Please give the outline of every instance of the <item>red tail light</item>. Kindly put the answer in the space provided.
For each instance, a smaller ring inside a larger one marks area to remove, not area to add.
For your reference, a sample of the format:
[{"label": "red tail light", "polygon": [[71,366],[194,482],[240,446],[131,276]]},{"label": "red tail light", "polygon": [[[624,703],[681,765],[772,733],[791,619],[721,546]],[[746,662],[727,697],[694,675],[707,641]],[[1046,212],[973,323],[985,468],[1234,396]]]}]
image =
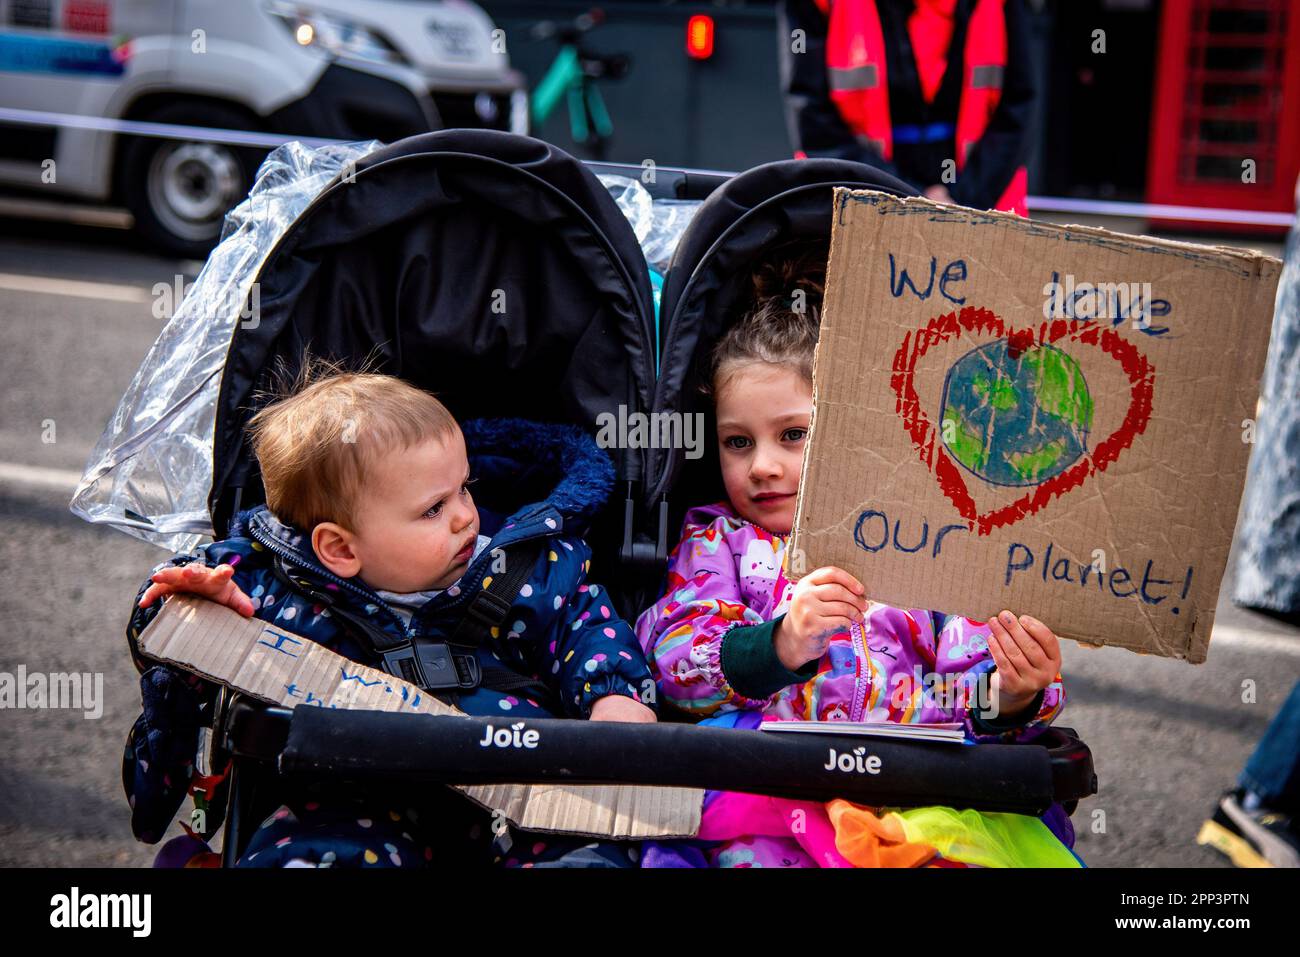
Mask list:
[{"label": "red tail light", "polygon": [[707,15],[695,15],[690,17],[687,25],[686,46],[686,52],[691,58],[703,60],[711,57],[714,49],[714,22],[712,17]]}]

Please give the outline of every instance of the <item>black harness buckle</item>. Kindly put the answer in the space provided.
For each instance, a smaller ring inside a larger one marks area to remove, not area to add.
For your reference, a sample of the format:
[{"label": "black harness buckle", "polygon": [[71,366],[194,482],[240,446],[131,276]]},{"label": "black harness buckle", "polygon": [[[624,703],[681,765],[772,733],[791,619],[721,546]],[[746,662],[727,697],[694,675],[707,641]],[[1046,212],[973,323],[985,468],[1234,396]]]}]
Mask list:
[{"label": "black harness buckle", "polygon": [[422,640],[414,643],[407,643],[382,653],[385,670],[392,675],[431,692],[453,689],[472,689],[478,687],[482,679],[480,666],[475,654],[456,649],[444,642]]},{"label": "black harness buckle", "polygon": [[[423,638],[392,643],[393,638],[363,619],[356,617],[340,608],[334,596],[293,575],[283,558],[276,554],[272,567],[281,580],[330,608],[340,626],[381,658],[385,672],[432,693],[453,689],[472,690],[482,683],[482,670],[474,648]],[[509,610],[511,603],[482,589],[474,598],[466,612],[466,616],[486,626],[495,626]]]}]

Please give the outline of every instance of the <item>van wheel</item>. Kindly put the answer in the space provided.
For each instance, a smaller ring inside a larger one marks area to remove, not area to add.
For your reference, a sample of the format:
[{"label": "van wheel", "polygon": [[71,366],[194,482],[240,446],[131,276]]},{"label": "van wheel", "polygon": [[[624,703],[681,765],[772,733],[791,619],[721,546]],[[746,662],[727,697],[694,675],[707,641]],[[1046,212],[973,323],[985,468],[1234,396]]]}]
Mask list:
[{"label": "van wheel", "polygon": [[[131,137],[124,142],[118,174],[121,195],[135,218],[136,229],[152,243],[176,255],[203,259],[219,237],[225,214],[246,196],[266,150],[212,142],[176,140],[153,137]],[[252,124],[240,110],[218,104],[176,104],[165,106],[139,119],[144,121],[247,131]]]}]

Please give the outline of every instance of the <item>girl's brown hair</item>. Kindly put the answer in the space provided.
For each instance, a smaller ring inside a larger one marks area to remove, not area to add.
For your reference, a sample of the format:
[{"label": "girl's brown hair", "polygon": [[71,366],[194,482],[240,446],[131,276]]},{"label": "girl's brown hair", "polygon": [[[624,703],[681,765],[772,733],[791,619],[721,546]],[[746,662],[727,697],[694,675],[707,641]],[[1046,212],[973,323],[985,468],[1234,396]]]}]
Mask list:
[{"label": "girl's brown hair", "polygon": [[717,343],[711,355],[708,374],[701,391],[714,398],[743,367],[758,362],[793,368],[811,384],[813,359],[819,328],[828,249],[825,241],[789,243],[772,250],[756,264],[751,273],[752,296],[745,301],[740,317]]}]

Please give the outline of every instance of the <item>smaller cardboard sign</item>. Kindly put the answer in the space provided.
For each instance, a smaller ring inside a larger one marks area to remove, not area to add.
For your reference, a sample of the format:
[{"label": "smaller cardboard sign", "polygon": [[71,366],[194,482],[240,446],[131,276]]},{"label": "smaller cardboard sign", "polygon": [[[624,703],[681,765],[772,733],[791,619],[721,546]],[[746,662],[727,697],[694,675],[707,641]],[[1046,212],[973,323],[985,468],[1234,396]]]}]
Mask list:
[{"label": "smaller cardboard sign", "polygon": [[1245,477],[1280,268],[1278,260],[1251,251],[1139,237],[842,188],[836,190],[826,290],[814,370],[814,407],[786,573],[795,578],[822,565],[838,565],[863,580],[869,597],[885,603],[983,620],[1003,609],[1036,616],[1061,636],[1196,662],[1204,661]]},{"label": "smaller cardboard sign", "polygon": [[[167,599],[162,610],[139,637],[140,650],[146,657],[165,662],[269,703],[291,708],[308,706],[437,715],[465,714],[407,682],[339,655],[310,640],[257,619],[246,619],[226,607],[203,599],[180,595]],[[523,830],[577,834],[612,839],[685,838],[698,834],[704,791],[677,787],[505,785],[455,786],[459,791],[491,812],[501,811],[507,820]]]}]

